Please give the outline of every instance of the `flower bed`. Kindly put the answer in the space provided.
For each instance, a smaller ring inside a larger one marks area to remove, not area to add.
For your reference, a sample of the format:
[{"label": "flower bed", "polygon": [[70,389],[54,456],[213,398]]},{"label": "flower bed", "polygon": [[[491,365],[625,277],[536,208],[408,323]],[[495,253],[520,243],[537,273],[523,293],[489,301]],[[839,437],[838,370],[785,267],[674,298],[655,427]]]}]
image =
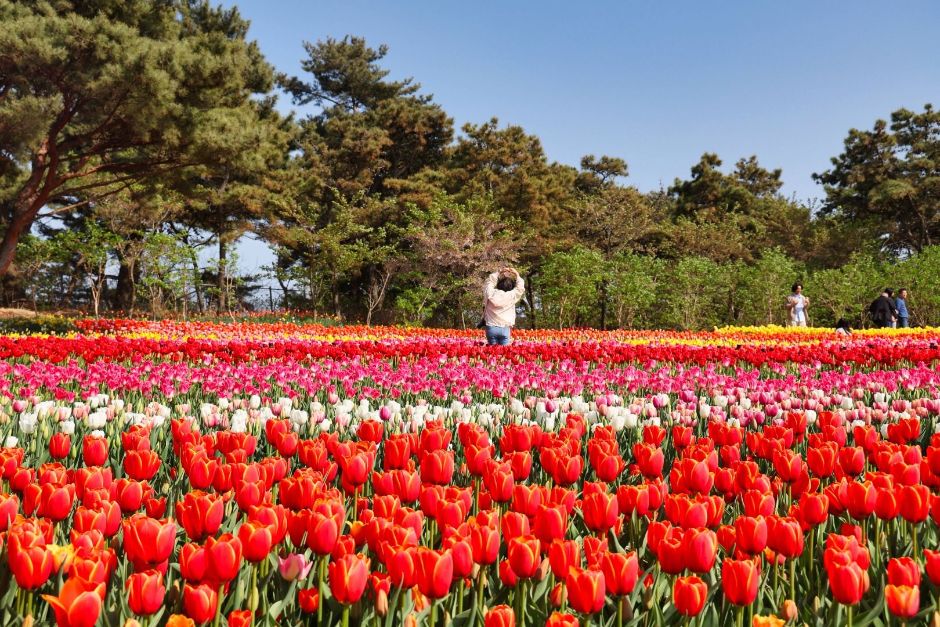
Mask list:
[{"label": "flower bed", "polygon": [[570,625],[761,624],[868,624],[931,619],[939,589],[940,435],[934,435],[940,410],[940,331],[929,329],[858,333],[844,340],[825,330],[724,329],[711,333],[554,331],[518,332],[511,347],[486,348],[474,332],[278,324],[155,323],[110,320],[78,322],[71,336],[0,336],[0,532],[0,597],[6,625],[28,616],[38,624],[81,625],[165,624]]}]

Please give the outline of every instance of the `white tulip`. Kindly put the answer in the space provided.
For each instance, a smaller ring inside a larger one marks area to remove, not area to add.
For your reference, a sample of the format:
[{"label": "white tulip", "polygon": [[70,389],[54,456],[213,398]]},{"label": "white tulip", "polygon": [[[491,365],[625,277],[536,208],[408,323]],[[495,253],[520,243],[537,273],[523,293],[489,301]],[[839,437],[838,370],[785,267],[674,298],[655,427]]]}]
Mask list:
[{"label": "white tulip", "polygon": [[26,434],[30,434],[35,433],[38,421],[36,413],[22,413],[19,417],[19,429]]}]

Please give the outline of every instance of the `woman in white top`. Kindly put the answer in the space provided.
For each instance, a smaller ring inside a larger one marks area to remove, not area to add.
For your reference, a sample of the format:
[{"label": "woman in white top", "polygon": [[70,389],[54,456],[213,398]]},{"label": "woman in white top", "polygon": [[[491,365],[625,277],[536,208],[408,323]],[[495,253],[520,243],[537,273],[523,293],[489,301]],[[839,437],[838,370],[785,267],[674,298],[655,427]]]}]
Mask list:
[{"label": "woman in white top", "polygon": [[808,319],[807,315],[807,311],[809,304],[809,299],[802,295],[802,286],[799,282],[792,286],[792,293],[787,300],[787,308],[789,316],[789,326],[806,327]]},{"label": "woman in white top", "polygon": [[484,320],[487,343],[491,345],[508,345],[510,341],[510,329],[515,323],[515,307],[525,293],[524,281],[514,268],[507,267],[489,275],[484,286]]}]

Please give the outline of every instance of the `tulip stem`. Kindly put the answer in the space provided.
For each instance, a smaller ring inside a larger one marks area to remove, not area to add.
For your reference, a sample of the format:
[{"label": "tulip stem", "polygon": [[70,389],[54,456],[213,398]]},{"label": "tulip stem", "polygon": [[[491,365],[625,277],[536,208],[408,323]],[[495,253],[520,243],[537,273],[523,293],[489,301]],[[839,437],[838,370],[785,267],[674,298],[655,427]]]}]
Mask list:
[{"label": "tulip stem", "polygon": [[326,574],[326,556],[321,556],[320,558],[318,584],[318,589],[320,597],[320,602],[317,609],[317,621],[318,625],[322,623],[323,608],[325,596],[324,582]]},{"label": "tulip stem", "polygon": [[343,606],[341,622],[342,620],[342,627],[348,627],[349,621],[350,605],[344,604]]},{"label": "tulip stem", "polygon": [[484,601],[484,597],[485,567],[481,567],[480,571],[478,574],[476,597],[476,602],[479,614],[482,620],[483,615]]},{"label": "tulip stem", "polygon": [[623,605],[625,601],[625,597],[617,597],[617,627],[623,627]]},{"label": "tulip stem", "polygon": [[737,627],[743,627],[744,610],[744,606],[740,606],[738,607],[737,618]]},{"label": "tulip stem", "polygon": [[518,619],[517,623],[520,625],[525,625],[526,597],[525,595],[526,579],[520,579],[516,588],[518,615]]},{"label": "tulip stem", "polygon": [[848,604],[847,609],[847,625],[848,627],[852,627],[853,625],[853,606]]},{"label": "tulip stem", "polygon": [[224,585],[220,585],[219,587],[217,603],[216,604],[216,612],[214,620],[214,627],[220,627],[221,623],[221,611],[222,601],[224,590]]},{"label": "tulip stem", "polygon": [[790,560],[790,597],[795,604],[796,600],[795,587],[796,575],[795,566],[796,558]]},{"label": "tulip stem", "polygon": [[[430,627],[435,627],[437,621],[438,599],[431,600]],[[344,623],[343,627],[347,627]]]}]

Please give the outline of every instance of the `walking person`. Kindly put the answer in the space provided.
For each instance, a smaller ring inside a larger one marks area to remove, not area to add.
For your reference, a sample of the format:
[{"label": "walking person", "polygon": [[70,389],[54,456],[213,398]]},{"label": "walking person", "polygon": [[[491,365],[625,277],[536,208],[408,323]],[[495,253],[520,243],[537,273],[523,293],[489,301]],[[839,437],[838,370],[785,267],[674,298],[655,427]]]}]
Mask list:
[{"label": "walking person", "polygon": [[809,299],[802,294],[803,286],[799,283],[795,283],[792,287],[792,293],[787,299],[786,307],[788,312],[788,326],[806,327],[808,322],[807,310],[809,305]]},{"label": "walking person", "polygon": [[908,290],[903,288],[898,291],[898,296],[895,300],[895,309],[897,313],[897,328],[909,328],[909,311],[907,306]]},{"label": "walking person", "polygon": [[522,298],[525,292],[524,282],[517,270],[511,267],[506,267],[489,275],[484,285],[484,310],[483,323],[488,345],[505,345],[510,344],[511,329],[515,324],[516,313],[515,309],[516,305]]},{"label": "walking person", "polygon": [[881,294],[869,307],[869,313],[873,322],[877,327],[884,328],[890,328],[896,320],[896,312],[895,303],[893,299],[893,290],[890,288],[886,288]]}]

